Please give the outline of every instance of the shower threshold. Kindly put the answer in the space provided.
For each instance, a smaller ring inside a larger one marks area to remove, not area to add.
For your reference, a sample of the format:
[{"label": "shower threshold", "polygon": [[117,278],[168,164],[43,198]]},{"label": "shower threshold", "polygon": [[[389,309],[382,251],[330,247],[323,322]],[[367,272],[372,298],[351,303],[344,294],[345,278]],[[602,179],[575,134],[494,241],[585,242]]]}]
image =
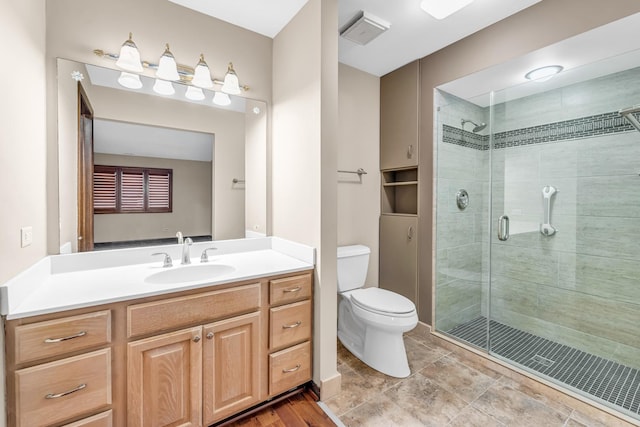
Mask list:
[{"label": "shower threshold", "polygon": [[[571,387],[617,407],[623,413],[627,413],[637,419],[640,414],[640,371],[606,359],[511,327],[492,320],[489,326],[491,333],[491,349],[492,353]],[[487,349],[487,318],[480,317],[455,327],[446,333],[480,348]]]}]

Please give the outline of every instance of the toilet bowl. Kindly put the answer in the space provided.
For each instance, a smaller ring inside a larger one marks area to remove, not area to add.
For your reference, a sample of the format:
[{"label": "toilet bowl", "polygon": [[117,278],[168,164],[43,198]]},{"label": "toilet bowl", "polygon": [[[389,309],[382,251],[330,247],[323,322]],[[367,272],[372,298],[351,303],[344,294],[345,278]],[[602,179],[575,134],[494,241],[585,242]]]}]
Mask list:
[{"label": "toilet bowl", "polygon": [[366,276],[370,251],[368,247],[361,245],[338,247],[338,291],[340,298],[338,310],[338,337],[343,345],[353,354],[369,366],[385,374],[400,378],[409,377],[410,371],[402,334],[412,329],[417,325],[418,319],[415,306],[409,299],[396,293],[375,287],[363,288]]}]

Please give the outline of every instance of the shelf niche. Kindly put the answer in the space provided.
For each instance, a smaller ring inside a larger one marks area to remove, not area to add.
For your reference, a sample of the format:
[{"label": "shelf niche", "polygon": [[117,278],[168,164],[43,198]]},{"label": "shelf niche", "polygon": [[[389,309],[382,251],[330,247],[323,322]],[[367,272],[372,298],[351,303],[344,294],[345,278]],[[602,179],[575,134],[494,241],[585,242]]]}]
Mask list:
[{"label": "shelf niche", "polygon": [[417,179],[418,173],[417,168],[410,168],[406,169],[399,169],[382,171],[382,214],[390,214],[417,215],[418,183]]}]

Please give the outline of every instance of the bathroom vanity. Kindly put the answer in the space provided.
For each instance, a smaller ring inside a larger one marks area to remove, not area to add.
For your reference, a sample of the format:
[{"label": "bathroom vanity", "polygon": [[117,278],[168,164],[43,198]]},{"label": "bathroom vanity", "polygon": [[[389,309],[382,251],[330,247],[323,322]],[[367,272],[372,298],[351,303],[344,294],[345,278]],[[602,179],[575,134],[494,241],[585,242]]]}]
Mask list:
[{"label": "bathroom vanity", "polygon": [[[233,268],[210,280],[200,279],[182,282],[177,279],[166,279],[169,283],[158,283],[157,274],[173,271],[172,276],[189,278],[193,268],[203,268],[206,264],[161,268],[162,262],[101,268],[52,274],[39,289],[6,314],[6,346],[7,410],[10,426],[162,426],[167,425],[208,426],[277,396],[312,379],[312,319],[313,263],[303,262],[271,248],[217,256],[208,265],[225,265]],[[103,288],[113,275],[126,275],[125,286],[114,284],[111,295],[103,289],[93,301],[80,302],[83,288]],[[65,296],[59,292],[76,292]],[[65,300],[63,307],[56,303]]]}]

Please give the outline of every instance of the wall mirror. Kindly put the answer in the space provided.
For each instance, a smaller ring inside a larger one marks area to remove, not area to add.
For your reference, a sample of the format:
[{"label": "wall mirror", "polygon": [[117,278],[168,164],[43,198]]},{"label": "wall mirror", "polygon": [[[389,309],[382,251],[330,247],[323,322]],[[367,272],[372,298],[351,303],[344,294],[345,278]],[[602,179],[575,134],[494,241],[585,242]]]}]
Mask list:
[{"label": "wall mirror", "polygon": [[[58,136],[60,251],[66,253],[91,249],[141,246],[178,242],[175,238],[177,230],[188,236],[217,240],[266,236],[266,185],[267,111],[265,102],[241,97],[232,97],[230,106],[219,107],[212,102],[213,92],[205,91],[205,100],[189,100],[185,96],[189,86],[175,82],[175,96],[162,96],[153,92],[154,79],[142,76],[143,88],[129,90],[118,83],[118,70],[58,58]],[[79,149],[85,139],[92,139],[91,164],[148,169],[166,169],[172,171],[171,212],[93,213],[83,220],[82,197],[92,191],[92,185],[83,186],[83,182],[93,181],[82,177],[82,158]],[[91,123],[83,123],[86,108],[89,103]],[[84,245],[90,239],[92,244]]]}]

